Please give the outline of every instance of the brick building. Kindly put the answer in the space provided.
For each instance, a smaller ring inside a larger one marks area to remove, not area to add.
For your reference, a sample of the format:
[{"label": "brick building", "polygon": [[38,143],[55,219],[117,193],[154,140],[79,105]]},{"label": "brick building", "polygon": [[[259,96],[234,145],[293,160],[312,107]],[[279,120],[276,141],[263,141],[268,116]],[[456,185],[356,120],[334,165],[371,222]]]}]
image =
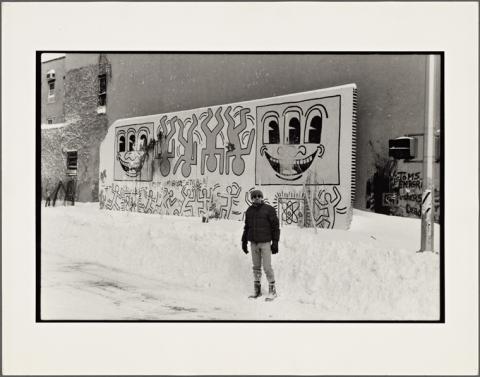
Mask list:
[{"label": "brick building", "polygon": [[[95,60],[80,67],[72,66],[68,56],[42,63],[42,93],[41,108],[42,112],[41,137],[41,166],[42,194],[44,199],[54,193],[60,181],[64,182],[73,181],[75,189],[75,200],[84,201],[98,201],[98,145],[105,135],[108,125],[106,114],[106,83],[109,72],[109,67],[104,55],[96,54]],[[52,99],[47,92],[50,83],[48,73],[57,68],[56,96]]]}]

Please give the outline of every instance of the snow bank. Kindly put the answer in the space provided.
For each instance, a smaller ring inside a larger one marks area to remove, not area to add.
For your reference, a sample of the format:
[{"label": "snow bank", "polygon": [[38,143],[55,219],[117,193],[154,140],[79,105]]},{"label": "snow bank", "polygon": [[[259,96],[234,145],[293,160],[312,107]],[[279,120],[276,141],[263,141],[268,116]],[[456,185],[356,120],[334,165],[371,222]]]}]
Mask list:
[{"label": "snow bank", "polygon": [[216,308],[221,307],[215,319],[229,319],[228,313],[237,313],[241,319],[338,320],[436,320],[439,315],[439,254],[417,252],[420,242],[420,220],[392,217],[355,210],[351,231],[302,229],[294,226],[282,228],[278,254],[272,257],[280,297],[273,303],[253,303],[245,298],[252,291],[252,276],[250,255],[246,256],[241,249],[242,222],[227,220],[212,221],[207,224],[196,218],[107,211],[98,210],[98,203],[78,204],[74,207],[42,207],[42,252],[44,263],[48,263],[48,256],[61,256],[72,261],[98,263],[104,266],[177,286],[179,300],[196,292],[200,301],[214,300]]}]

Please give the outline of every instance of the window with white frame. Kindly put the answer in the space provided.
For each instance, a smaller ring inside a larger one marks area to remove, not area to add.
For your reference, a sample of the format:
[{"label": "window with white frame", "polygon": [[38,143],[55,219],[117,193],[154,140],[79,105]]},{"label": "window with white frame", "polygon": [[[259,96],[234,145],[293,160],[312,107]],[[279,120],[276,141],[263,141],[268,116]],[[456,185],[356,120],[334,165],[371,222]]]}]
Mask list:
[{"label": "window with white frame", "polygon": [[49,99],[53,98],[55,95],[55,80],[52,80],[48,82],[48,95]]},{"label": "window with white frame", "polygon": [[78,155],[77,151],[68,151],[67,154],[67,174],[70,175],[76,175],[77,173],[77,169]]}]

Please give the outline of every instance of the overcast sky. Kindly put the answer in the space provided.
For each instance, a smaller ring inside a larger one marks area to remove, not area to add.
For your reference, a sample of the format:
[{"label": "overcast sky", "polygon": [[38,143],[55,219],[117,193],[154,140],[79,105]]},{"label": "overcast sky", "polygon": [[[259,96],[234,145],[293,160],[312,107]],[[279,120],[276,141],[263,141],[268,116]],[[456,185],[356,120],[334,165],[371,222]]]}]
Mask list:
[{"label": "overcast sky", "polygon": [[41,62],[45,62],[51,60],[61,57],[65,56],[65,54],[63,53],[43,53],[41,56]]}]

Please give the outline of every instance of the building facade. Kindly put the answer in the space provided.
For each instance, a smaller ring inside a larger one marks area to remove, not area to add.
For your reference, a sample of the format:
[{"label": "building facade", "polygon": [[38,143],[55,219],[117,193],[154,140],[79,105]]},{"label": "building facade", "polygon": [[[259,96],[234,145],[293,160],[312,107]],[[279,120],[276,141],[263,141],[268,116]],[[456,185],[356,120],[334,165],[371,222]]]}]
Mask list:
[{"label": "building facade", "polygon": [[[416,54],[228,54],[164,53],[154,54],[132,53],[80,54],[74,53],[65,55],[65,124],[61,137],[51,129],[42,129],[42,185],[44,176],[43,162],[55,147],[68,151],[76,149],[78,154],[77,179],[77,199],[85,201],[98,200],[99,164],[99,146],[109,126],[119,119],[165,113],[258,99],[355,83],[358,90],[356,176],[354,208],[374,210],[378,212],[417,216],[418,192],[411,191],[421,185],[422,167],[421,158],[393,163],[388,155],[388,140],[411,134],[421,143],[424,128],[426,101],[426,55]],[[52,176],[52,166],[65,165],[65,152],[45,171],[45,176]],[[438,105],[436,130],[440,129],[440,111]],[[440,104],[440,91],[436,91],[436,103]],[[416,181],[412,183],[400,183],[406,180]],[[51,144],[43,142],[44,136]],[[438,74],[437,83],[439,88],[440,78]],[[419,146],[417,156],[422,153]]]},{"label": "building facade", "polygon": [[[106,82],[109,68],[104,55],[95,54],[94,59],[87,61],[80,67],[71,65],[68,53],[63,60],[64,73],[61,84],[64,84],[58,90],[62,95],[62,100],[57,103],[55,116],[53,115],[48,95],[42,95],[41,154],[41,180],[43,198],[52,198],[57,196],[60,182],[66,187],[68,182],[74,191],[75,201],[98,201],[98,181],[99,145],[105,136],[108,126],[106,114]],[[42,89],[48,79],[44,72],[52,69],[52,61],[42,62]],[[53,117],[54,122],[48,121],[49,117]]]}]

